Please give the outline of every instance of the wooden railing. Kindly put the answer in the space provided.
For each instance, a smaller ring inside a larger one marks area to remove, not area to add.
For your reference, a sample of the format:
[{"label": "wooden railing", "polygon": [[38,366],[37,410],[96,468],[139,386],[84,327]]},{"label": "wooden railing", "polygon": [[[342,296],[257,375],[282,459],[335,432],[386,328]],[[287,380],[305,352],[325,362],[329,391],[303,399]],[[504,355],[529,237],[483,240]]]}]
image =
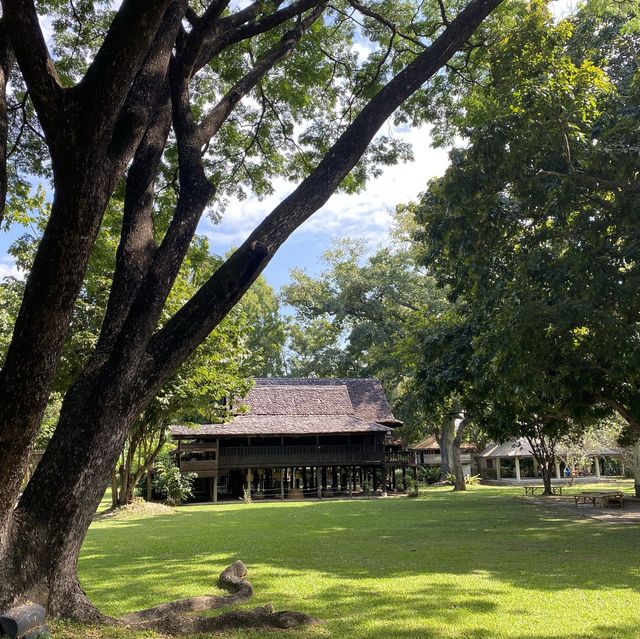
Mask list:
[{"label": "wooden railing", "polygon": [[387,451],[385,454],[385,461],[389,463],[412,464],[416,464],[416,454],[412,451]]},{"label": "wooden railing", "polygon": [[284,466],[323,464],[342,464],[350,462],[357,462],[384,463],[384,450],[350,445],[300,445],[298,446],[258,446],[224,447],[220,449],[219,466],[227,468],[237,466],[256,467],[262,464],[276,466],[280,464]]}]

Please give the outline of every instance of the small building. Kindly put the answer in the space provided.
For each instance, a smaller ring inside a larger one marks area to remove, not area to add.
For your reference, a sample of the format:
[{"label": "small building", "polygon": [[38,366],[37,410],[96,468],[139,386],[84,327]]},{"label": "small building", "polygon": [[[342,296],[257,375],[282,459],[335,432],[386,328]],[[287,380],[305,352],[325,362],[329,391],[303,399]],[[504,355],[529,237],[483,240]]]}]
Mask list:
[{"label": "small building", "polygon": [[[416,457],[416,463],[422,466],[431,466],[435,467],[441,465],[441,454],[440,445],[435,435],[432,434],[409,448],[414,452]],[[474,457],[477,450],[476,446],[472,443],[468,442],[463,442],[460,446],[460,457],[465,477],[475,474],[475,468]]]},{"label": "small building", "polygon": [[[518,481],[541,477],[539,468],[529,442],[526,438],[519,438],[500,444],[490,444],[479,456],[480,473],[483,479],[487,480],[514,479]],[[588,457],[592,460],[589,468],[580,470],[580,474],[598,478],[605,476],[613,476],[624,475],[625,472],[622,451],[608,448],[592,452]],[[556,454],[555,469],[555,479],[561,479],[565,474],[565,456],[559,450]],[[574,469],[569,469],[569,473],[577,474]]]},{"label": "small building", "polygon": [[236,498],[251,495],[252,499],[271,498],[275,499],[351,495],[355,492],[380,493],[398,489],[397,469],[404,479],[408,468],[415,468],[414,456],[406,450],[396,450],[384,443],[402,423],[394,417],[381,385],[374,379],[306,379],[270,378],[257,380],[247,396],[238,403],[238,414],[225,424],[177,425],[171,428],[172,437],[177,443],[177,462],[182,472],[194,472],[197,476],[194,493],[201,499]]}]

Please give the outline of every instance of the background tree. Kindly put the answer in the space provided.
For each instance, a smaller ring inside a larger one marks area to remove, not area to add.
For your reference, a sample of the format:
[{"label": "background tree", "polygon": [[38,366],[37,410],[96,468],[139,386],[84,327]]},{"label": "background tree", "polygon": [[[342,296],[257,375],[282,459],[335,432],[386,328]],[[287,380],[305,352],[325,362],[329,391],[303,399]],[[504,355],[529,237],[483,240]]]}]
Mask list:
[{"label": "background tree", "polygon": [[399,241],[367,255],[367,246],[360,241],[348,239],[339,243],[324,255],[326,270],[316,279],[299,269],[291,273],[292,283],[282,289],[283,300],[295,309],[289,345],[289,368],[292,375],[301,376],[374,377],[381,381],[398,417],[406,422],[404,437],[411,438],[424,433],[424,412],[408,392],[415,364],[413,334],[415,325],[421,322],[423,317],[438,313],[445,304],[443,294],[435,287],[435,281],[414,265],[409,248]]},{"label": "background tree", "polygon": [[[19,185],[26,171],[49,181],[53,194],[50,215],[32,265],[0,374],[0,609],[29,597],[46,604],[49,612],[93,620],[100,617],[77,583],[76,562],[81,543],[131,426],[157,392],[230,311],[290,234],[326,202],[340,184],[354,190],[381,162],[398,159],[406,151],[383,136],[372,142],[382,124],[447,63],[464,62],[480,45],[492,26],[480,27],[501,0],[472,0],[463,6],[444,7],[441,3],[363,5],[353,2],[335,6],[313,0],[251,4],[239,8],[223,1],[191,6],[184,0],[161,0],[153,3],[124,0],[115,12],[107,4],[87,2],[75,13],[57,2],[37,5],[53,27],[50,53],[33,0],[4,0],[0,36],[0,112],[1,184]],[[76,303],[105,210],[117,189],[124,194],[123,216],[111,288],[100,335],[90,357],[65,394],[52,440],[15,508],[22,481],[47,403]],[[169,320],[162,312],[203,212],[230,193],[250,188],[264,194],[275,174],[288,174],[301,182]],[[372,45],[371,53],[364,61],[348,51],[355,30],[352,10],[362,18],[362,34]],[[288,123],[309,122],[298,134]],[[16,84],[7,92],[7,78]]]},{"label": "background tree", "polygon": [[627,420],[629,432],[637,433],[638,257],[638,125],[637,61],[638,13],[637,4],[590,2],[569,20],[556,22],[540,2],[475,67],[476,76],[458,104],[444,104],[449,118],[440,128],[442,139],[459,132],[469,143],[451,154],[451,165],[444,177],[432,182],[417,211],[425,249],[423,259],[462,310],[466,328],[462,364],[441,367],[445,374],[451,369],[451,391],[459,390],[460,380],[466,380],[465,403],[493,434],[507,437],[516,433],[548,439],[545,449],[551,452],[562,433],[581,428],[615,410]]}]

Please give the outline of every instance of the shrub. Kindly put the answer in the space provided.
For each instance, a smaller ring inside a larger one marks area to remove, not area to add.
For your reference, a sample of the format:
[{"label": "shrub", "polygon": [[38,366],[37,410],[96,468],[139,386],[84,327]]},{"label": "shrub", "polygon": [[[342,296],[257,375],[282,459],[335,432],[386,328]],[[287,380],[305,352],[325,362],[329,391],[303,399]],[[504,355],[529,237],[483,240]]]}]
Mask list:
[{"label": "shrub", "polygon": [[429,484],[433,484],[439,481],[440,475],[440,466],[422,466],[418,468],[418,477],[419,481]]},{"label": "shrub", "polygon": [[192,496],[192,488],[194,480],[196,476],[194,473],[181,473],[179,469],[168,456],[156,461],[154,479],[154,488],[165,500],[167,504],[173,506],[178,505],[185,501]]}]

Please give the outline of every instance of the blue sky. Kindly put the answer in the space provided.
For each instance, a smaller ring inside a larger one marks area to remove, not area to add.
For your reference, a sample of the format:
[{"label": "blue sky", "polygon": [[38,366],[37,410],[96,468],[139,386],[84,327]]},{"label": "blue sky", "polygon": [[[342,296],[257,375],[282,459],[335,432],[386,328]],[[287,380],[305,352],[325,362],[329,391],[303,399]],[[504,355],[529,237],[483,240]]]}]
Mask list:
[{"label": "blue sky", "polygon": [[[413,144],[414,150],[414,162],[387,168],[380,177],[371,181],[363,192],[351,195],[340,193],[334,195],[321,210],[316,213],[289,238],[270,263],[265,273],[267,280],[277,289],[289,281],[289,271],[296,267],[306,268],[312,274],[318,273],[321,268],[321,257],[334,240],[346,237],[355,237],[365,240],[374,246],[386,240],[391,223],[393,211],[397,205],[413,199],[424,190],[430,178],[443,173],[447,165],[447,151],[440,149],[431,149],[430,138],[427,128],[406,129],[385,131]],[[214,252],[220,253],[232,246],[237,246],[272,208],[294,188],[294,184],[282,181],[275,184],[275,193],[262,201],[252,198],[239,202],[232,202],[220,224],[214,225],[208,220],[202,221],[199,230],[208,236]]]},{"label": "blue sky", "polygon": [[[426,186],[428,179],[443,172],[448,164],[446,151],[431,149],[429,132],[426,128],[394,130],[389,129],[383,133],[395,135],[414,145],[414,162],[387,168],[379,178],[371,181],[363,192],[354,195],[336,194],[316,214],[294,233],[275,256],[267,268],[265,275],[270,284],[277,290],[289,281],[289,271],[296,267],[304,268],[316,275],[321,269],[321,257],[334,240],[346,237],[355,237],[366,240],[373,246],[386,240],[395,206],[415,198]],[[251,231],[295,185],[284,180],[276,182],[274,194],[261,201],[254,197],[230,203],[221,222],[217,225],[205,217],[197,230],[208,237],[215,253],[222,254],[241,243]],[[12,260],[7,251],[11,243],[24,232],[24,228],[14,228],[7,232],[0,233],[0,277],[16,273]]]}]

